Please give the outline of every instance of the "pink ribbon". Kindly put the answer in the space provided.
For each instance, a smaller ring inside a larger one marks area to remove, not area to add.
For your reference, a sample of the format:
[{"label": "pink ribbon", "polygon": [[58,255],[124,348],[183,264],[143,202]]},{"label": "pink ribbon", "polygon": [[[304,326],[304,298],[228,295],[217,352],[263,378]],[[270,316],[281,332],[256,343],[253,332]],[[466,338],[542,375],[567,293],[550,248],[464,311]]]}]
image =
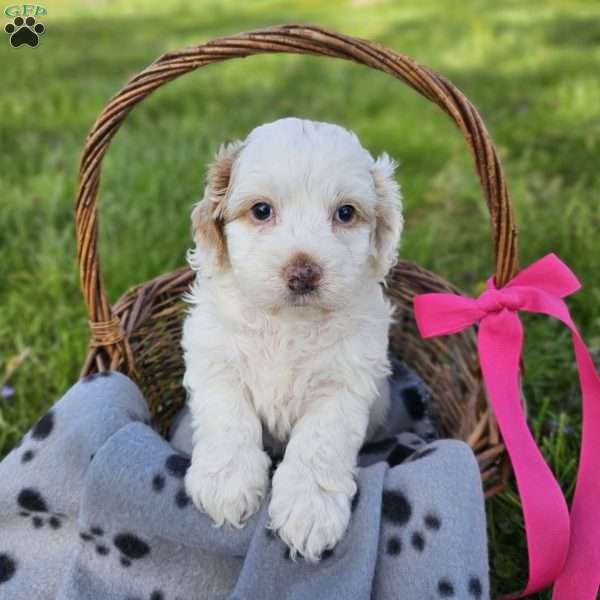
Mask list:
[{"label": "pink ribbon", "polygon": [[[550,254],[523,270],[501,289],[496,289],[492,278],[488,279],[486,291],[477,299],[444,293],[423,294],[414,298],[415,317],[421,335],[426,338],[459,332],[478,322],[478,351],[483,378],[514,472],[523,510],[529,558],[529,580],[524,590],[514,597],[522,597],[555,583],[552,600],[595,600],[600,583],[600,378],[562,298],[571,294],[581,287],[573,273],[554,254]],[[523,328],[516,312],[520,310],[548,315],[562,321],[571,331],[582,394],[583,426],[578,476],[570,517],[562,491],[539,450],[527,425],[520,401],[519,367],[523,341]]]}]

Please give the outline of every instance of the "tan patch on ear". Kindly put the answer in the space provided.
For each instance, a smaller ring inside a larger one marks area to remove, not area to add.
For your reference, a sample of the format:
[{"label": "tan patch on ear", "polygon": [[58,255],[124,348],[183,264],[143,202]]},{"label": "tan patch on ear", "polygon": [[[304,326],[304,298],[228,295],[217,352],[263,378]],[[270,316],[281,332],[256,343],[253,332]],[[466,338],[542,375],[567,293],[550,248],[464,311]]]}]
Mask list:
[{"label": "tan patch on ear", "polygon": [[213,216],[212,208],[212,203],[209,198],[205,198],[196,207],[192,213],[192,221],[194,238],[197,244],[210,253],[217,266],[224,266],[226,259],[226,246],[223,225],[221,219]]},{"label": "tan patch on ear", "polygon": [[376,211],[375,230],[375,243],[376,247],[380,253],[384,251],[386,244],[390,242],[387,241],[394,236],[393,213],[389,207],[384,205],[385,206],[379,206]]},{"label": "tan patch on ear", "polygon": [[208,167],[207,186],[211,191],[211,195],[216,198],[225,198],[230,182],[232,167],[242,148],[242,141],[236,141],[224,144],[218,150],[214,160]]},{"label": "tan patch on ear", "polygon": [[203,200],[197,204],[192,213],[192,226],[194,238],[197,244],[210,253],[216,267],[224,267],[227,261],[227,249],[224,228],[224,215],[226,202],[231,176],[232,167],[242,147],[242,142],[236,141],[221,146],[208,169],[207,181]]}]

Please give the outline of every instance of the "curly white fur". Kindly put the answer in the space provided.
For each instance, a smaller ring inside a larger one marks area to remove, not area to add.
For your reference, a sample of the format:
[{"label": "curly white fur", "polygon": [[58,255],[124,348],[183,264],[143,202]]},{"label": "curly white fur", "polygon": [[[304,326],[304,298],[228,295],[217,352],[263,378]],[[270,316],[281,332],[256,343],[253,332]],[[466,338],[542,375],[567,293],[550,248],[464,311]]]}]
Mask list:
[{"label": "curly white fur", "polygon": [[[289,118],[256,128],[245,141],[222,147],[210,169],[205,195],[192,214],[196,245],[188,257],[198,276],[187,298],[192,307],[184,324],[182,343],[186,367],[184,383],[189,392],[194,434],[192,464],[186,476],[186,488],[195,505],[209,514],[218,526],[226,522],[238,527],[257,510],[268,489],[270,460],[263,448],[263,427],[287,448],[273,479],[269,510],[270,524],[295,554],[314,560],[340,540],[349,522],[357,454],[363,442],[385,419],[388,399],[386,392],[388,330],[393,313],[380,284],[395,260],[402,224],[399,188],[393,177],[395,163],[385,154],[375,161],[353,134],[338,126]],[[317,292],[300,297],[291,293],[281,272],[300,253],[310,257],[323,271]],[[336,224],[333,215],[341,203],[355,206],[361,218],[349,226]],[[249,218],[250,207],[257,202],[269,202],[276,216],[268,223],[258,223]]]}]

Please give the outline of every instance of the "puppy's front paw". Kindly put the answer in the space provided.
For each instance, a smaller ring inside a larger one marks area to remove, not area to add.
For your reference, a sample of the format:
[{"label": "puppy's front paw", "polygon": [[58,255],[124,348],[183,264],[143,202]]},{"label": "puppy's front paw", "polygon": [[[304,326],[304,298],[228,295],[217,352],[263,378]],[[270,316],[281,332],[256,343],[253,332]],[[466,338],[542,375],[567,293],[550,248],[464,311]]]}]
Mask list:
[{"label": "puppy's front paw", "polygon": [[[353,493],[327,491],[319,486],[307,467],[297,464],[287,464],[284,460],[274,475],[271,501],[269,507],[270,527],[278,532],[283,541],[287,544],[293,558],[298,553],[311,562],[318,561],[323,552],[334,547],[344,535],[350,519],[350,499]],[[356,489],[355,482],[351,481],[346,487]]]},{"label": "puppy's front paw", "polygon": [[207,513],[219,527],[226,522],[238,528],[243,527],[245,521],[257,511],[268,487],[270,459],[259,447],[233,445],[234,453],[227,442],[216,444],[200,444],[194,448],[191,466],[186,474],[185,483],[187,493],[198,509]]}]

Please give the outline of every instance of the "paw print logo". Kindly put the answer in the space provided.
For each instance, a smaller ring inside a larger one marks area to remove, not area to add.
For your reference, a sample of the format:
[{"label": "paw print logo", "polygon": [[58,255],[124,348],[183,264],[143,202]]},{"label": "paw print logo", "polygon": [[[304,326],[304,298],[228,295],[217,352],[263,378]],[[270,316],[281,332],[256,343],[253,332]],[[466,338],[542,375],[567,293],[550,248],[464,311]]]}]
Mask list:
[{"label": "paw print logo", "polygon": [[10,43],[13,49],[25,44],[31,47],[36,47],[39,42],[39,36],[45,32],[45,26],[41,23],[36,21],[34,17],[30,16],[25,19],[17,15],[12,22],[5,25],[5,31],[10,37]]}]

